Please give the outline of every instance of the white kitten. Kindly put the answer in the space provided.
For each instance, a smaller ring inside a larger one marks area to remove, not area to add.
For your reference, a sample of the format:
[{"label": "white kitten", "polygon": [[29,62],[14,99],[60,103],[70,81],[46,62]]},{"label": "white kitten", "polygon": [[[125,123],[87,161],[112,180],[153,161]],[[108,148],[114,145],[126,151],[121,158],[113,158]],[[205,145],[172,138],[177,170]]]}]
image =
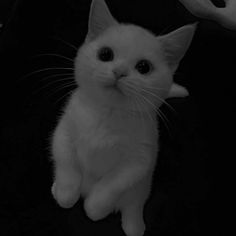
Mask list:
[{"label": "white kitten", "polygon": [[112,16],[103,0],[93,0],[91,7],[89,22],[89,30],[85,42],[79,50],[75,63],[75,79],[79,86],[77,90],[71,96],[54,134],[52,142],[52,157],[55,163],[55,180],[52,190],[53,194],[59,205],[66,208],[74,206],[81,194],[85,199],[84,205],[87,215],[95,221],[105,217],[114,210],[120,210],[122,215],[122,228],[128,236],[139,236],[143,235],[145,227],[143,219],[143,207],[149,195],[153,170],[156,162],[158,150],[158,122],[156,118],[156,112],[165,99],[172,96],[184,96],[188,94],[186,89],[174,83],[172,76],[190,44],[196,27],[195,25],[187,25],[167,35],[157,37],[141,27],[127,24],[119,24]]}]

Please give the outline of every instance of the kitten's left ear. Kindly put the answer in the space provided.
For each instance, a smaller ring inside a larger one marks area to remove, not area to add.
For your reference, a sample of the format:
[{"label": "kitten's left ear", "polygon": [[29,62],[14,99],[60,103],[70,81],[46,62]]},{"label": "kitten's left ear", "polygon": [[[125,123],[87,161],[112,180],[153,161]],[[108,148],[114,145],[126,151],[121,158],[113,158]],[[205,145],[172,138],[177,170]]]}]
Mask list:
[{"label": "kitten's left ear", "polygon": [[164,50],[165,56],[168,64],[173,72],[174,73],[177,68],[179,63],[185,54],[188,49],[190,45],[196,29],[197,23],[189,25],[187,25],[180,28],[166,35],[162,36],[158,36],[158,39],[161,43]]},{"label": "kitten's left ear", "polygon": [[88,28],[88,33],[86,37],[86,41],[90,41],[94,39],[102,33],[107,29],[113,26],[118,25],[118,22],[114,19],[109,10],[104,0],[92,0],[91,6],[90,9],[89,21]]},{"label": "kitten's left ear", "polygon": [[185,97],[189,95],[189,93],[186,88],[182,86],[175,83],[173,83],[171,87],[167,98],[181,97]]}]

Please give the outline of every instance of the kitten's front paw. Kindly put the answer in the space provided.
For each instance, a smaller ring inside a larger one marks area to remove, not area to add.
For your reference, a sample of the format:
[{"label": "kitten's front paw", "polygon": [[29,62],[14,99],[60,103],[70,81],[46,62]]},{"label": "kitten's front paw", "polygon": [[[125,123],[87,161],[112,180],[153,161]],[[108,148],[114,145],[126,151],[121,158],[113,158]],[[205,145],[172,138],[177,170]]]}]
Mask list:
[{"label": "kitten's front paw", "polygon": [[145,225],[143,221],[141,221],[137,223],[138,222],[134,222],[130,221],[132,222],[124,222],[122,223],[122,227],[124,231],[127,236],[143,236],[145,231]]},{"label": "kitten's front paw", "polygon": [[79,187],[75,186],[61,186],[61,185],[54,182],[54,183],[51,190],[54,198],[57,202],[62,208],[70,208],[78,201],[79,197]]},{"label": "kitten's front paw", "polygon": [[84,208],[85,206],[85,210],[89,218],[95,221],[105,218],[109,213],[111,213],[114,208],[114,203],[113,199],[111,195],[108,191],[102,191],[96,192],[98,191],[93,191],[85,201]]}]

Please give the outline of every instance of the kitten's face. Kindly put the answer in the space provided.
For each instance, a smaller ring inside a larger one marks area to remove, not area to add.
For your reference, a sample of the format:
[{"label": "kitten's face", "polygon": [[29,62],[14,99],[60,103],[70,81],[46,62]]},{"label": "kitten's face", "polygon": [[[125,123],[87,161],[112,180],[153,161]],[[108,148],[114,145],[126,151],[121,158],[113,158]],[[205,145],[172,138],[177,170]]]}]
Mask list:
[{"label": "kitten's face", "polygon": [[172,76],[177,67],[179,62],[184,55],[190,44],[196,27],[192,25],[185,26],[164,36],[157,37],[146,30],[138,26],[119,24],[112,16],[104,0],[93,0],[91,7],[89,21],[89,29],[85,43],[79,51],[75,63],[75,72],[76,80],[80,88],[81,93],[85,94],[88,99],[95,103],[105,103],[113,107],[140,107],[136,109],[144,111],[160,106],[162,102],[166,97],[175,96],[186,96],[187,92],[184,88],[173,83]]},{"label": "kitten's face", "polygon": [[139,101],[140,104],[158,104],[158,96],[162,99],[166,97],[170,88],[172,81],[171,73],[166,64],[162,50],[161,43],[157,41],[156,37],[147,31],[139,27],[131,25],[121,25],[110,29],[104,34],[96,40],[84,45],[79,52],[76,62],[76,78],[80,87],[85,90],[93,96],[98,92],[99,96],[104,96],[104,99],[109,99],[115,105],[126,100],[135,102]]}]

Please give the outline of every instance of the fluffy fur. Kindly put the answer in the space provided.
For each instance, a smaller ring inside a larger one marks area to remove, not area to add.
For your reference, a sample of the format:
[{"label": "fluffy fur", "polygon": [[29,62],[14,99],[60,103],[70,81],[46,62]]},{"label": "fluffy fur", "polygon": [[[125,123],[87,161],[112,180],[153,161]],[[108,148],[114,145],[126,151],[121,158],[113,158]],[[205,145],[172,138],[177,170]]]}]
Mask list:
[{"label": "fluffy fur", "polygon": [[[91,6],[89,22],[89,30],[85,42],[78,51],[75,63],[75,77],[78,87],[70,98],[53,136],[52,145],[52,155],[55,165],[55,178],[52,190],[54,197],[60,206],[65,208],[72,207],[82,195],[85,199],[84,205],[87,215],[93,220],[102,219],[114,210],[120,210],[122,215],[122,227],[127,236],[142,236],[145,229],[143,218],[143,207],[149,195],[153,170],[157,159],[158,147],[158,121],[156,117],[158,109],[167,97],[176,96],[187,96],[187,89],[173,83],[173,74],[191,42],[195,29],[195,25],[185,26],[167,35],[157,37],[148,31],[138,26],[127,24],[119,24],[112,16],[103,0],[94,0]],[[114,54],[114,59],[107,62],[99,60],[98,55],[99,50],[104,46],[111,48]],[[148,60],[151,64],[151,70],[145,74],[140,73],[136,68],[137,62],[143,59]]]}]

